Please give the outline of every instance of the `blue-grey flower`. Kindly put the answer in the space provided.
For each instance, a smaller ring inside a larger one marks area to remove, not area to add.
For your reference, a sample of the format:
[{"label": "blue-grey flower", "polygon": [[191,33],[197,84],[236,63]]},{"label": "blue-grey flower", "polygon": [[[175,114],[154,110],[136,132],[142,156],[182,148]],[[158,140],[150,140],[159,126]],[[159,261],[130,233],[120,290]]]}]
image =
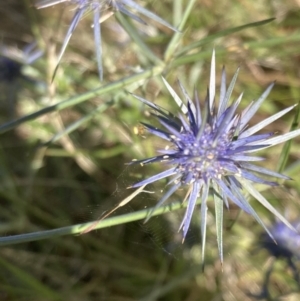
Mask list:
[{"label": "blue-grey flower", "polygon": [[93,12],[93,22],[95,45],[96,57],[98,65],[98,70],[101,81],[103,77],[101,37],[101,30],[100,25],[110,14],[103,15],[103,12],[108,12],[119,11],[133,19],[141,23],[146,23],[141,18],[134,14],[131,10],[135,11],[175,31],[178,31],[176,29],[163,19],[140,5],[133,0],[41,0],[36,3],[36,7],[40,9],[52,6],[57,4],[64,3],[72,4],[76,6],[75,13],[63,43],[60,53],[59,52],[57,67],[64,53],[70,39],[75,29],[82,18],[89,13]]},{"label": "blue-grey flower", "polygon": [[0,56],[0,81],[6,81],[10,82],[21,76],[21,64],[15,61],[3,56]]},{"label": "blue-grey flower", "polygon": [[[278,258],[281,257],[289,260],[294,257],[300,260],[300,234],[291,229],[281,222],[277,222],[271,227],[270,231],[274,238],[276,243],[268,236],[263,234],[260,242],[263,247],[268,250],[270,254]],[[300,229],[300,223],[298,222],[291,223],[297,231]]]},{"label": "blue-grey flower", "polygon": [[[272,235],[276,242],[267,235],[263,233],[260,238],[260,246],[267,250],[276,260],[280,258],[286,260],[287,265],[291,270],[295,281],[299,286],[299,270],[296,263],[300,258],[300,234],[297,232],[287,227],[287,225],[280,221],[278,221],[269,229]],[[274,299],[270,294],[270,288],[269,290],[271,276],[274,269],[275,260],[269,261],[269,266],[265,274],[265,279],[264,279],[261,293],[258,295],[254,295],[250,294],[248,295],[257,299]],[[300,229],[300,225],[299,221],[295,221],[291,223],[298,232]],[[275,299],[280,299],[278,295]],[[284,295],[287,296],[286,292]]]},{"label": "blue-grey flower", "polygon": [[196,91],[193,101],[181,84],[179,85],[185,100],[183,102],[169,84],[164,80],[167,88],[182,112],[178,117],[151,102],[138,96],[133,95],[139,100],[154,110],[154,114],[161,125],[160,129],[149,124],[141,123],[147,128],[149,132],[166,141],[166,148],[158,151],[158,156],[133,162],[144,165],[150,163],[159,162],[168,167],[165,171],[161,172],[131,186],[133,188],[152,183],[165,178],[170,178],[167,191],[158,202],[154,209],[160,206],[180,188],[186,188],[187,192],[184,199],[187,203],[187,208],[179,229],[183,230],[183,240],[188,231],[193,213],[197,200],[201,199],[201,207],[202,259],[204,261],[204,253],[206,236],[207,206],[210,194],[213,198],[215,206],[217,237],[220,259],[223,260],[222,241],[223,203],[228,209],[230,200],[242,209],[253,216],[265,229],[272,238],[272,236],[248,201],[248,194],[253,197],[274,214],[289,227],[293,229],[292,225],[281,215],[277,211],[253,185],[254,183],[264,184],[272,187],[278,184],[268,178],[290,179],[286,176],[256,164],[265,158],[253,154],[258,151],[282,143],[299,135],[300,129],[285,134],[276,136],[273,132],[259,133],[262,129],[294,108],[293,105],[250,127],[249,122],[255,114],[272,89],[273,83],[269,85],[262,95],[255,101],[250,102],[248,106],[238,114],[237,109],[242,98],[242,94],[234,101],[230,102],[231,96],[238,74],[238,69],[227,89],[226,82],[226,74],[224,68],[222,74],[219,101],[216,100],[215,81],[215,56],[213,51],[209,89],[202,109]]},{"label": "blue-grey flower", "polygon": [[6,81],[11,82],[19,78],[27,79],[29,78],[22,74],[21,70],[23,65],[29,65],[33,63],[43,55],[43,51],[38,49],[36,43],[32,43],[27,45],[22,49],[17,48],[15,47],[11,47],[3,45],[0,46],[0,81]]},{"label": "blue-grey flower", "polygon": [[2,96],[4,96],[4,99],[7,106],[8,111],[7,113],[8,117],[13,118],[15,113],[15,106],[17,98],[18,93],[22,87],[22,83],[26,82],[34,85],[38,84],[45,85],[41,81],[37,81],[31,77],[24,74],[23,69],[24,66],[29,65],[33,63],[43,55],[43,51],[39,50],[36,43],[32,43],[27,45],[22,49],[15,47],[3,45],[0,46],[0,77],[1,91],[1,102],[3,101]]}]

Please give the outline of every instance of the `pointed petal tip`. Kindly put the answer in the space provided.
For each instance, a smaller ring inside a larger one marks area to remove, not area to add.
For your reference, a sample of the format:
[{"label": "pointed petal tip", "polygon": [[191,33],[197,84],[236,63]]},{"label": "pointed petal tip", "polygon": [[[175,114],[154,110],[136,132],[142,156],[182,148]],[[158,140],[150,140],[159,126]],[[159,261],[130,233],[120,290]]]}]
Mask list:
[{"label": "pointed petal tip", "polygon": [[205,270],[205,263],[204,260],[201,264],[201,268],[203,274]]},{"label": "pointed petal tip", "polygon": [[270,92],[276,83],[276,80],[275,80],[271,82],[266,89],[266,90],[270,90]]},{"label": "pointed petal tip", "polygon": [[145,224],[149,221],[152,216],[153,212],[153,211],[152,209],[149,213],[149,215],[144,219],[143,224]]},{"label": "pointed petal tip", "polygon": [[133,93],[127,90],[125,90],[125,93],[127,93],[131,96],[134,97],[134,98],[139,100],[139,99],[136,94]]},{"label": "pointed petal tip", "polygon": [[134,184],[133,184],[126,187],[126,189],[138,188],[142,186],[142,184],[141,186],[139,182]]}]

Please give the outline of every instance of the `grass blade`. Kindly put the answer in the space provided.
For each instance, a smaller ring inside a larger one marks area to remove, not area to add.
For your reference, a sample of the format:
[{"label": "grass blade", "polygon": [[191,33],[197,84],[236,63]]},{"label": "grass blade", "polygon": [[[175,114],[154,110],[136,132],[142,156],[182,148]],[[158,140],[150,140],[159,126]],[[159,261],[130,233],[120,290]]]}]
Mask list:
[{"label": "grass blade", "polygon": [[163,69],[161,65],[153,68],[148,69],[140,73],[127,77],[105,85],[90,91],[75,96],[68,99],[47,107],[35,112],[22,117],[16,120],[11,121],[0,126],[0,133],[6,132],[24,123],[35,119],[46,114],[56,111],[60,111],[67,108],[77,105],[97,96],[98,96],[120,89],[127,87],[132,84],[140,85],[139,81],[154,77],[162,73]]}]

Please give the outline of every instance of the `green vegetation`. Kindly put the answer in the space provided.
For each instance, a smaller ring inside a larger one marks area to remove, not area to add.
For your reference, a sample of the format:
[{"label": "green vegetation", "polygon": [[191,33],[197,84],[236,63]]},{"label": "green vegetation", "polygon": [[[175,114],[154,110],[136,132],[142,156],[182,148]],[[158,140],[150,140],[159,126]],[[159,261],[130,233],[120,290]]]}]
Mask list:
[{"label": "green vegetation", "polygon": [[[300,287],[285,260],[273,258],[258,245],[263,229],[256,221],[231,203],[230,210],[224,210],[224,228],[223,232],[224,264],[220,263],[217,244],[213,202],[209,202],[205,270],[201,265],[200,209],[196,209],[190,230],[184,243],[178,229],[184,212],[181,208],[184,192],[179,191],[172,199],[172,203],[163,208],[144,225],[143,220],[162,195],[166,181],[147,187],[146,191],[126,199],[135,191],[127,187],[146,177],[162,171],[160,165],[127,166],[131,160],[153,156],[161,141],[148,134],[139,122],[149,120],[150,110],[129,94],[135,93],[173,112],[174,103],[162,81],[161,75],[179,92],[176,79],[180,79],[191,95],[195,86],[203,98],[209,81],[210,59],[213,47],[216,51],[217,85],[220,81],[222,65],[226,66],[227,75],[230,79],[239,65],[241,69],[233,94],[235,98],[244,90],[242,109],[261,94],[270,82],[276,81],[276,85],[252,122],[257,122],[287,107],[298,103],[300,98],[300,62],[299,58],[300,26],[300,7],[295,0],[263,1],[149,0],[137,1],[182,31],[178,33],[147,19],[147,25],[142,25],[117,13],[101,24],[103,53],[103,82],[99,82],[97,62],[94,56],[94,37],[89,14],[80,22],[70,41],[52,83],[58,53],[73,14],[69,6],[63,4],[36,11],[31,0],[11,0],[0,6],[1,44],[21,48],[35,40],[39,48],[45,51],[44,56],[32,64],[22,66],[23,77],[0,83],[0,201],[0,299],[40,301],[50,300],[119,301],[143,301],[252,300],[262,292],[266,278],[269,294],[261,297],[267,300],[300,300]],[[279,171],[293,179],[274,189],[259,188],[274,207],[290,221],[299,220],[300,172],[299,137],[290,142],[261,152],[267,159],[263,166]],[[282,133],[299,128],[299,107],[267,128]],[[251,202],[253,206],[268,227],[275,222],[274,216],[256,202]],[[123,200],[127,202],[99,224],[93,224]],[[94,231],[82,234],[91,224]],[[270,279],[266,274],[272,268]]]}]

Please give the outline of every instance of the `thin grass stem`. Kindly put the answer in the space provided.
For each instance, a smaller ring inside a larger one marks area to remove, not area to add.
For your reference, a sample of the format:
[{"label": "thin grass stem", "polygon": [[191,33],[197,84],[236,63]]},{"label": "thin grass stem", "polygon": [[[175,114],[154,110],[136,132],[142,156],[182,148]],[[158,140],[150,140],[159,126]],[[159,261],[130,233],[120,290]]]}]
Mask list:
[{"label": "thin grass stem", "polygon": [[[118,216],[110,217],[99,222],[95,225],[96,221],[89,222],[65,227],[55,229],[24,234],[10,236],[4,237],[0,237],[0,246],[4,246],[42,240],[47,239],[69,235],[76,235],[80,234],[93,226],[93,230],[95,230],[110,227],[127,223],[140,220],[147,218],[147,217],[152,210],[152,208],[149,208],[126,214]],[[152,212],[152,216],[156,216],[181,209],[186,207],[187,203],[186,201],[183,205],[181,201],[177,201],[164,206],[159,207]],[[197,203],[202,202],[199,199]]]}]

